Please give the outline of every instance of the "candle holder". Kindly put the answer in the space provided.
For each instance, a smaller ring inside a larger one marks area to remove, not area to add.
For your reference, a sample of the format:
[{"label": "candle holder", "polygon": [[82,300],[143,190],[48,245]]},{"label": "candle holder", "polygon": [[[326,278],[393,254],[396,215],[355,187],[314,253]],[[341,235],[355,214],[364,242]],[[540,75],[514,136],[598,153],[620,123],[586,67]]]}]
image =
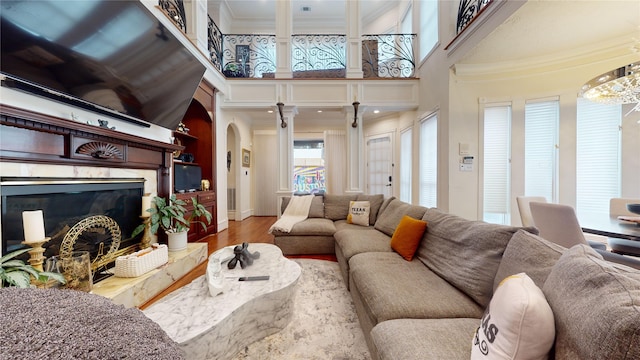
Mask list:
[{"label": "candle holder", "polygon": [[151,246],[152,240],[150,228],[151,226],[151,218],[148,216],[140,216],[142,217],[144,226],[145,226],[143,236],[141,240],[140,247],[140,249],[145,249]]},{"label": "candle holder", "polygon": [[45,250],[42,245],[47,242],[52,238],[46,236],[44,239],[37,241],[24,241],[21,243],[33,248],[28,251],[30,257],[28,260],[29,264],[35,269],[39,271],[43,271],[43,265],[45,258],[43,254]]}]

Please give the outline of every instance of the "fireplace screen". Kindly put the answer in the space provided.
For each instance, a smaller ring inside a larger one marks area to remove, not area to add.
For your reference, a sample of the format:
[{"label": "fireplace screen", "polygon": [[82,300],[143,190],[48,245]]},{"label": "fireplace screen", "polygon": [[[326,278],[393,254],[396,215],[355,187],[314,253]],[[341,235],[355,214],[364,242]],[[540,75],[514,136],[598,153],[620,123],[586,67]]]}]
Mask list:
[{"label": "fireplace screen", "polygon": [[[45,257],[59,255],[65,235],[78,224],[82,225],[87,219],[96,217],[108,219],[109,226],[91,226],[76,236],[72,246],[74,250],[85,250],[90,252],[92,261],[108,253],[113,253],[116,247],[121,249],[138,244],[140,239],[131,238],[131,233],[141,222],[141,200],[144,189],[144,179],[112,179],[14,178],[2,177],[0,183],[0,189],[2,204],[1,222],[2,226],[2,254],[24,247],[21,243],[24,239],[22,219],[22,211],[42,209],[44,215],[45,235],[51,238],[45,245]],[[119,245],[113,243],[113,229],[116,225],[119,231],[120,241]]]}]

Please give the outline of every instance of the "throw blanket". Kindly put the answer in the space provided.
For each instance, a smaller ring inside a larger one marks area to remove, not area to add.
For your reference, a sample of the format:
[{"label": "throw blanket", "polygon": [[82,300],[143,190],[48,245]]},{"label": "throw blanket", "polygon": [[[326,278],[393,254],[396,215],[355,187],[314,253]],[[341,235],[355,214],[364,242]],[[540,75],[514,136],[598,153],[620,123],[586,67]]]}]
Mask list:
[{"label": "throw blanket", "polygon": [[315,195],[307,195],[303,196],[292,196],[290,201],[283,214],[280,219],[275,222],[269,229],[269,235],[275,230],[287,233],[289,233],[294,225],[306,219],[308,215],[311,203]]}]

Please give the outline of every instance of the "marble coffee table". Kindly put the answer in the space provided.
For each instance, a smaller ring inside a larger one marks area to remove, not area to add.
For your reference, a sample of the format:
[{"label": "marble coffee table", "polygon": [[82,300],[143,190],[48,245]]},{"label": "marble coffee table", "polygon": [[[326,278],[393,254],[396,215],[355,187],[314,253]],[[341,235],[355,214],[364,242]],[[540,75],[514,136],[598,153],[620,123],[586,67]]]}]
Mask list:
[{"label": "marble coffee table", "polygon": [[[269,244],[251,243],[247,249],[252,253],[260,251],[260,258],[242,270],[239,263],[235,269],[228,269],[226,263],[222,265],[222,272],[225,278],[224,292],[214,297],[210,296],[208,286],[204,275],[170,294],[143,311],[146,316],[158,324],[184,350],[187,359],[229,359],[245,346],[283,329],[291,320],[293,313],[293,300],[297,281],[302,271],[298,264],[285,258],[277,246]],[[233,255],[233,245],[216,251],[212,256],[216,255],[223,259]],[[238,277],[269,275],[269,281],[238,281]]]}]

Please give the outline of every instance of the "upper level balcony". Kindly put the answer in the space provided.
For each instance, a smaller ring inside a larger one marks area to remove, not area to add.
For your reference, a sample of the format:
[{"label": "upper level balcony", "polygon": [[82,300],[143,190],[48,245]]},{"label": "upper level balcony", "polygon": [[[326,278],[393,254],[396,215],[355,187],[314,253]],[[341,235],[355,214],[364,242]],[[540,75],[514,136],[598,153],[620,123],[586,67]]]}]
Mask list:
[{"label": "upper level balcony", "polygon": [[[215,22],[208,16],[207,44],[211,64],[228,78],[275,78],[278,67],[278,49],[275,34],[223,34]],[[347,78],[347,69],[348,57],[356,54],[348,54],[347,34],[292,34],[290,40],[290,70],[293,78],[321,78],[336,79]],[[415,78],[416,70],[415,52],[416,34],[368,34],[361,36],[361,67],[363,78]],[[160,0],[161,7],[181,30],[186,33],[188,19],[186,18],[183,0]]]},{"label": "upper level balcony", "polygon": [[[220,69],[227,78],[273,78],[277,67],[276,39],[274,35],[230,34],[220,34],[220,39],[214,42],[222,44],[220,48],[210,48],[212,63],[219,64]],[[297,34],[291,36],[291,69],[293,78],[345,78],[347,57],[346,44],[346,36],[341,34]],[[364,78],[415,78],[415,59],[413,50],[416,34],[385,34],[383,35],[362,35],[362,69]],[[210,26],[215,26],[212,21]]]},{"label": "upper level balcony", "polygon": [[[210,68],[215,74],[209,81],[220,81],[214,85],[220,90],[224,100],[219,105],[224,109],[246,111],[250,109],[261,111],[277,102],[283,102],[302,111],[306,108],[321,107],[335,109],[351,109],[351,102],[360,101],[365,109],[380,109],[386,113],[418,109],[419,103],[419,81],[418,35],[411,33],[381,34],[362,34],[364,8],[354,10],[355,2],[345,1],[346,9],[332,9],[331,16],[340,11],[345,11],[334,24],[319,24],[307,27],[299,25],[302,21],[294,15],[293,1],[266,1],[274,8],[263,25],[256,9],[252,9],[250,20],[243,23],[243,17],[232,17],[216,7],[208,9],[207,4],[194,0],[159,0],[160,6],[173,22],[210,62]],[[482,22],[476,20],[489,14],[488,8],[496,7],[493,0],[460,0],[456,25],[457,31],[452,43],[464,44],[469,28],[481,26]],[[365,27],[373,32],[386,26]],[[233,2],[237,14],[243,10],[237,7],[240,2]],[[226,29],[233,29],[224,34],[216,20]],[[284,83],[277,80],[306,80]],[[317,34],[303,30],[320,30]],[[263,2],[253,2],[254,7]],[[258,84],[255,80],[264,80]]]}]

